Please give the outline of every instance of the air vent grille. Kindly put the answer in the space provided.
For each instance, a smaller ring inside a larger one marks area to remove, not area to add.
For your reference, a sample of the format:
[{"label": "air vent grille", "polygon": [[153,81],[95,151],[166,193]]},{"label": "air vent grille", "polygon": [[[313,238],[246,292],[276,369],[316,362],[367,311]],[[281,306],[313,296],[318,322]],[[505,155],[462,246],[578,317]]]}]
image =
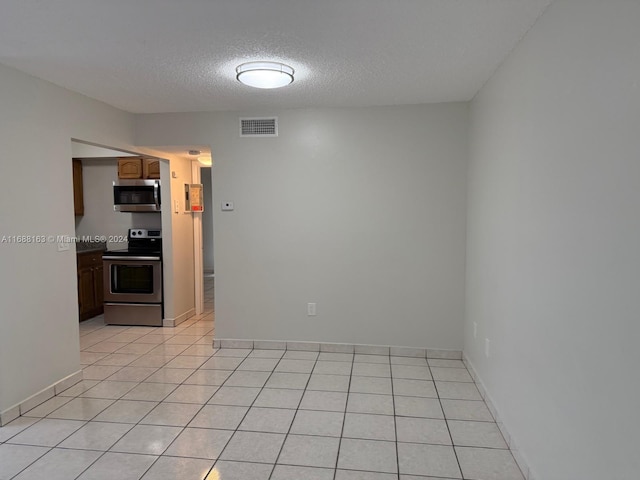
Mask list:
[{"label": "air vent grille", "polygon": [[240,118],[240,137],[273,137],[278,136],[278,126],[277,117],[273,117],[269,118]]}]

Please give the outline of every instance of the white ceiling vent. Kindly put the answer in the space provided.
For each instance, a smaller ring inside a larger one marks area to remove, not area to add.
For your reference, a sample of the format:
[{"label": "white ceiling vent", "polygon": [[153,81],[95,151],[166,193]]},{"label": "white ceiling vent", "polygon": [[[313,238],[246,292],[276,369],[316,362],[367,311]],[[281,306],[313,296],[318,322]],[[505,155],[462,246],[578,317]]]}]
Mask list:
[{"label": "white ceiling vent", "polygon": [[261,118],[240,118],[240,137],[278,137],[278,126],[277,117],[263,117]]}]

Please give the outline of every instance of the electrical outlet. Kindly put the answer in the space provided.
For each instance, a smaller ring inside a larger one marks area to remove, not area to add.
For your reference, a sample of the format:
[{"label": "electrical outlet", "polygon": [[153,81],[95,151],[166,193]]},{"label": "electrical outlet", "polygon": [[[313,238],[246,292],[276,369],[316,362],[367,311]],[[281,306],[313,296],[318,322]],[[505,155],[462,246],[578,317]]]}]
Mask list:
[{"label": "electrical outlet", "polygon": [[307,315],[310,316],[316,316],[316,303],[308,303],[307,308]]},{"label": "electrical outlet", "polygon": [[489,358],[490,356],[490,340],[487,338],[485,338],[485,354],[486,358]]},{"label": "electrical outlet", "polygon": [[473,322],[473,336],[475,340],[477,337],[477,322]]}]

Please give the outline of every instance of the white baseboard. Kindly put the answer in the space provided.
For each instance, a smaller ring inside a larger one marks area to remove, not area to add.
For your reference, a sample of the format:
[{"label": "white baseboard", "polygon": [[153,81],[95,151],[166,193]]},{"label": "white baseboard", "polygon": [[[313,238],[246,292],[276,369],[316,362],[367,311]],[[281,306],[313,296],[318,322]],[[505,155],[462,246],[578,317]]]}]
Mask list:
[{"label": "white baseboard", "polygon": [[82,369],[58,381],[6,410],[0,412],[0,427],[14,420],[25,413],[79,382],[83,379]]},{"label": "white baseboard", "polygon": [[509,431],[508,427],[504,423],[500,412],[498,411],[492,398],[478,374],[470,359],[463,353],[463,361],[471,375],[482,397],[495,420],[501,432],[526,480],[534,480],[538,478],[531,469],[525,456],[519,447],[516,441]]},{"label": "white baseboard", "polygon": [[174,318],[167,318],[163,319],[163,327],[175,327],[182,323],[188,319],[195,315],[195,308],[193,308]]},{"label": "white baseboard", "polygon": [[235,339],[214,339],[213,344],[214,348],[231,348],[272,349],[306,351],[331,352],[336,353],[354,353],[397,356],[439,359],[462,359],[462,352],[458,350],[448,350],[421,348],[390,346],[334,343],[290,341],[257,340]]}]

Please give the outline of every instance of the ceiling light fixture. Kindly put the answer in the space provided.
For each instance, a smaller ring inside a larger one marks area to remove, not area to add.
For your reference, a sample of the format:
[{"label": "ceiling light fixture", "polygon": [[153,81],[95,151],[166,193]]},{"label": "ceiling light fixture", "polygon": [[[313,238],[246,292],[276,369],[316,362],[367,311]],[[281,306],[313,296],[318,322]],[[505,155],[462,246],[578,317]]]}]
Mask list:
[{"label": "ceiling light fixture", "polygon": [[205,166],[211,166],[212,164],[212,158],[209,154],[209,156],[201,156],[197,158],[200,163]]},{"label": "ceiling light fixture", "polygon": [[239,65],[236,69],[236,76],[237,80],[246,85],[257,88],[270,89],[283,87],[292,83],[294,79],[294,69],[287,65],[281,63],[260,61],[258,62],[250,62]]}]

